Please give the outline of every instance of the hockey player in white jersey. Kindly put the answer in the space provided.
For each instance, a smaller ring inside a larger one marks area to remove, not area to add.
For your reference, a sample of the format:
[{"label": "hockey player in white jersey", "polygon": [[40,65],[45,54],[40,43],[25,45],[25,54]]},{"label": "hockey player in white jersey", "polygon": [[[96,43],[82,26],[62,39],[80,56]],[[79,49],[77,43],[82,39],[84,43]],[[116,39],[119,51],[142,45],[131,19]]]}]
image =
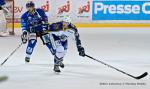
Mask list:
[{"label": "hockey player in white jersey", "polygon": [[9,13],[9,11],[7,7],[6,8],[6,4],[5,0],[0,0],[0,10],[3,10],[7,13]]},{"label": "hockey player in white jersey", "polygon": [[4,36],[8,35],[7,30],[6,22],[6,18],[5,14],[10,14],[8,8],[7,9],[5,0],[0,0],[0,36]]},{"label": "hockey player in white jersey", "polygon": [[54,56],[54,69],[52,69],[56,72],[61,72],[59,67],[64,68],[63,60],[65,55],[68,48],[68,38],[73,35],[75,38],[76,44],[79,54],[79,55],[84,57],[85,56],[85,52],[83,46],[82,48],[81,42],[79,38],[79,34],[77,29],[76,26],[71,23],[71,18],[67,16],[64,16],[63,20],[59,22],[55,23],[51,23],[53,24],[49,25],[50,34],[50,38],[52,46],[54,51],[52,52]]}]

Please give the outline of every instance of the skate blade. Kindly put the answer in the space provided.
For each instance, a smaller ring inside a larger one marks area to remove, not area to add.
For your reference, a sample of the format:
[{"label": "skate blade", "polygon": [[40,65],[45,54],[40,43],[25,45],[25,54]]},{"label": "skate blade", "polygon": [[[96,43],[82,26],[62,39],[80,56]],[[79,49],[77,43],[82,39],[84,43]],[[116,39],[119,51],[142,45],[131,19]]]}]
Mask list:
[{"label": "skate blade", "polygon": [[54,71],[54,74],[58,75],[62,72],[58,72]]}]

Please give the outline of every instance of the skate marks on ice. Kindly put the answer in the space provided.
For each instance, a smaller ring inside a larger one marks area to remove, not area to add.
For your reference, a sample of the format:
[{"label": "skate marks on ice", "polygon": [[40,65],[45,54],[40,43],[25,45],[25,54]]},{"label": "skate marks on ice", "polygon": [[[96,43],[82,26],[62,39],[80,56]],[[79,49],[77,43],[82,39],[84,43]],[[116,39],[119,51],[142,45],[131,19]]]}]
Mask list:
[{"label": "skate marks on ice", "polygon": [[[6,74],[10,74],[10,76],[14,75],[18,75],[18,76],[22,75],[22,76],[26,75],[24,76],[28,75],[30,76],[31,74],[31,76],[35,74],[39,76],[45,75],[47,76],[51,76],[55,75],[55,74],[53,70],[53,64],[35,64],[31,63],[29,64],[21,64],[14,66],[16,65],[10,66],[3,66],[3,69],[2,67],[1,72]],[[66,76],[75,77],[80,77],[78,78],[82,77],[84,78],[89,77],[94,77],[92,78],[96,77],[94,76],[101,77],[101,71],[102,73],[101,69],[105,69],[100,66],[94,65],[87,65],[83,64],[85,65],[79,64],[66,64],[64,69],[61,69],[62,72],[58,74],[64,76],[68,77]]]},{"label": "skate marks on ice", "polygon": [[[21,64],[10,66],[6,65],[2,68],[1,72],[3,75],[6,74],[9,76],[9,81],[6,82],[6,84],[13,84],[13,86],[18,87],[18,84],[20,87],[20,83],[19,85],[18,82],[22,82],[21,87],[25,85],[23,84],[32,85],[32,88],[28,86],[29,88],[27,89],[39,89],[42,87],[47,87],[46,89],[50,87],[54,87],[56,89],[61,89],[59,88],[66,89],[70,89],[68,88],[61,88],[66,86],[64,85],[67,83],[70,88],[74,89],[73,87],[79,86],[78,87],[79,89],[83,87],[85,87],[82,89],[92,89],[92,86],[93,87],[95,87],[94,89],[98,89],[103,86],[98,85],[100,84],[98,83],[109,82],[116,82],[121,83],[125,81],[127,82],[131,81],[132,82],[137,82],[137,81],[133,79],[121,74],[102,65],[98,65],[80,64],[75,64],[65,63],[65,68],[60,70],[62,70],[62,72],[56,75],[53,71],[53,64],[43,63],[30,63],[28,64]],[[139,81],[140,82],[148,83],[148,80],[144,79]],[[3,89],[12,89],[5,86],[2,86]],[[35,85],[40,83],[41,85],[41,87],[40,88]],[[64,86],[57,86],[58,84],[62,85]],[[147,89],[149,88],[144,88]],[[121,85],[120,87],[122,87]],[[23,89],[25,89],[24,87]],[[124,87],[123,89],[125,89]],[[130,87],[129,89],[131,89]]]},{"label": "skate marks on ice", "polygon": [[[42,76],[53,77],[58,77],[55,75],[59,75],[59,77],[70,78],[77,78],[88,79],[86,78],[95,79],[100,79],[98,80],[109,79],[117,80],[124,79],[129,79],[129,78],[121,74],[106,67],[104,67],[100,65],[95,65],[79,64],[66,64],[64,69],[61,69],[62,72],[60,73],[55,73],[53,70],[53,64],[37,64],[31,63],[29,64],[22,64],[14,66],[5,66],[2,68],[2,72],[5,74],[11,75],[9,76],[12,77],[16,77],[14,76],[21,77],[33,77],[37,76],[42,77]],[[114,74],[110,74],[110,72],[112,73]]]},{"label": "skate marks on ice", "polygon": [[[63,69],[61,68],[62,73],[55,73],[53,70],[54,65],[52,64],[32,63],[28,63],[30,64],[19,64],[15,66],[16,65],[10,66],[4,66],[1,70],[2,73],[5,74],[10,75],[10,77],[16,77],[14,76],[21,77],[33,77],[40,76],[38,77],[42,76],[41,77],[45,76],[50,77],[57,77],[56,75],[60,76],[58,77],[71,78],[78,78],[87,79],[87,78],[99,80],[103,80],[107,79],[118,80],[122,79],[125,80],[130,80],[131,78],[124,75],[113,70],[102,65],[93,65],[89,64],[91,65],[85,64],[65,64],[65,68]],[[133,70],[129,70],[130,73]],[[132,73],[135,74],[136,74],[136,72]]]}]

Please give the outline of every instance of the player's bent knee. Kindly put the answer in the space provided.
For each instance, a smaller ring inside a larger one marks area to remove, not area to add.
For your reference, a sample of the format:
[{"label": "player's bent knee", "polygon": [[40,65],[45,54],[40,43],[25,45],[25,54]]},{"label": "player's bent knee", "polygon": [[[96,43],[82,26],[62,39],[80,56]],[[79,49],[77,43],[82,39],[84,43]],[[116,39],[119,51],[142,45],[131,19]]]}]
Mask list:
[{"label": "player's bent knee", "polygon": [[64,57],[65,53],[64,47],[62,46],[58,46],[56,50],[56,55],[59,59],[60,58]]}]

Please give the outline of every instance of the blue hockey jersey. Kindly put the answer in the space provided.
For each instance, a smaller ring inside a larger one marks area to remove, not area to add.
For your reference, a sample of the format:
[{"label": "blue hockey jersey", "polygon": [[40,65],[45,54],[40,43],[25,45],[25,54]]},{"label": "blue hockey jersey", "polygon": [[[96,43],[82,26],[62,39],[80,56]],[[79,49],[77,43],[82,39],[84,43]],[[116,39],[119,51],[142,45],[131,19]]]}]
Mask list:
[{"label": "blue hockey jersey", "polygon": [[61,21],[59,22],[50,24],[49,27],[49,31],[52,32],[64,31],[70,29],[74,32],[75,39],[76,41],[76,45],[79,46],[81,45],[81,42],[79,38],[79,34],[77,29],[76,26],[71,23],[69,24],[67,29],[64,29],[63,26],[63,22]]},{"label": "blue hockey jersey", "polygon": [[[49,25],[50,32],[51,31],[60,31],[67,30],[63,28],[63,21],[61,21],[59,22],[53,23]],[[67,29],[71,29],[75,31],[77,34],[78,31],[76,27],[76,26],[71,23],[69,24]]]},{"label": "blue hockey jersey", "polygon": [[37,33],[35,32],[39,32],[43,30],[43,27],[46,28],[48,27],[45,27],[45,23],[48,23],[48,19],[46,14],[45,14],[44,10],[40,9],[35,9],[33,13],[29,13],[29,11],[25,12],[22,16],[21,19],[21,23],[22,31],[26,30],[27,31],[31,33],[33,32]]}]

